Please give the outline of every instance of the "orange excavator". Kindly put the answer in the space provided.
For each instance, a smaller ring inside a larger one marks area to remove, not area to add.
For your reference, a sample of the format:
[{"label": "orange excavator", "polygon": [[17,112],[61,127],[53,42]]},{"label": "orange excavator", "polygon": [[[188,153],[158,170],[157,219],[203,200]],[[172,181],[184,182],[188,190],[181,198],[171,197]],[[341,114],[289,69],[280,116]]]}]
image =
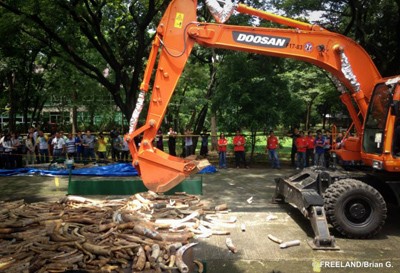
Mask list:
[{"label": "orange excavator", "polygon": [[[310,220],[315,236],[311,244],[315,249],[336,249],[334,237],[329,234],[328,222],[341,233],[352,238],[366,238],[375,235],[381,228],[385,222],[387,211],[386,203],[393,201],[400,203],[399,173],[400,169],[400,136],[396,135],[396,127],[400,126],[400,76],[382,78],[367,52],[353,40],[339,34],[331,32],[321,27],[252,8],[243,4],[235,4],[229,1],[205,0],[217,23],[197,22],[197,0],[172,0],[158,25],[137,102],[130,123],[130,131],[125,137],[128,142],[134,165],[148,189],[157,192],[165,192],[205,166],[204,162],[171,156],[153,146],[153,141],[162,122],[169,102],[187,61],[195,44],[207,47],[241,51],[278,57],[292,58],[314,64],[330,73],[337,87],[341,100],[348,109],[356,134],[347,137],[340,148],[332,150],[333,165],[329,168],[310,167],[290,177],[278,178],[274,200],[287,202],[293,204]],[[247,14],[285,26],[284,28],[269,28],[250,26],[241,26],[224,24],[234,12]],[[146,122],[142,127],[136,128],[150,85],[152,89]],[[335,159],[348,163],[357,162],[359,164],[348,164],[346,168],[340,167]],[[135,146],[134,138],[142,134],[142,140],[139,146]]]}]

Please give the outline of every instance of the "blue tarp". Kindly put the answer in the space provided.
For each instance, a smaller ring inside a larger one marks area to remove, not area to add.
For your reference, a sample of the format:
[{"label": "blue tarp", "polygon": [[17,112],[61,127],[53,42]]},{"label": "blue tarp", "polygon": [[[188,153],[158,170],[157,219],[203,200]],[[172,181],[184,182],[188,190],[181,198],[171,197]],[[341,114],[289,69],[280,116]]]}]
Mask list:
[{"label": "blue tarp", "polygon": [[[137,170],[129,163],[118,163],[114,164],[111,164],[104,166],[75,169],[71,171],[71,175],[82,176],[101,176],[110,177],[133,176],[137,176],[138,174]],[[26,175],[56,175],[60,176],[65,175],[69,175],[69,170],[65,169],[50,169],[50,170],[30,168],[21,168],[17,169],[9,170],[0,169],[0,176]],[[198,173],[202,174],[211,173],[216,173],[216,168],[213,166],[208,166]]]},{"label": "blue tarp", "polygon": [[217,171],[216,167],[215,167],[211,165],[210,165],[206,167],[199,172],[199,174],[204,174],[215,173]]},{"label": "blue tarp", "polygon": [[6,170],[4,169],[0,169],[0,177],[3,176],[11,176],[15,175],[26,174],[31,169],[27,168],[19,168],[17,169]]},{"label": "blue tarp", "polygon": [[[137,176],[138,174],[137,170],[129,163],[118,163],[104,166],[92,167],[76,169],[71,170],[71,175],[84,176]],[[10,170],[0,170],[0,176],[25,175],[69,175],[69,169],[61,169],[53,168],[51,165],[49,169],[22,168]]]}]

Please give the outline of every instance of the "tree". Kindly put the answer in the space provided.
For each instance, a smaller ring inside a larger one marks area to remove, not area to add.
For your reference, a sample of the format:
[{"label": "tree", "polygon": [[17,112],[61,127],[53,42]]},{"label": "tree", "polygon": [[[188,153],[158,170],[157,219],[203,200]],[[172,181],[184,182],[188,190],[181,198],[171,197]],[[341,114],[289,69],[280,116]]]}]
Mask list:
[{"label": "tree", "polygon": [[[325,71],[313,65],[304,62],[294,61],[289,59],[285,61],[284,72],[280,75],[283,80],[287,82],[287,87],[294,103],[293,105],[287,105],[290,107],[285,107],[285,116],[287,121],[292,121],[292,127],[298,127],[298,121],[301,120],[304,125],[304,130],[309,130],[313,118],[316,114],[315,108],[314,106],[320,102],[319,97],[327,97],[324,95],[333,90],[336,97],[338,97],[338,93],[335,89],[335,87],[326,75],[327,75]],[[340,103],[338,99],[331,99],[328,107],[325,108],[326,111],[330,111],[333,103]],[[321,118],[325,117],[324,114]],[[324,120],[322,120],[322,121],[324,125]]]},{"label": "tree", "polygon": [[38,44],[18,33],[13,25],[8,22],[5,17],[1,16],[0,23],[3,27],[0,30],[0,35],[8,39],[1,39],[0,46],[0,94],[3,98],[2,108],[7,105],[9,110],[1,114],[8,114],[9,119],[8,126],[11,131],[16,131],[16,119],[17,111],[21,112],[25,121],[30,119],[30,123],[26,122],[22,128],[25,132],[31,124],[33,120],[37,120],[46,100],[46,83],[44,79],[45,74],[43,68],[47,63],[38,64],[37,60],[40,59],[40,53],[41,49]]},{"label": "tree", "polygon": [[[323,93],[318,97],[315,104],[318,115],[322,120],[322,128],[325,129],[327,124],[327,119],[328,115],[335,116],[339,113],[343,113],[347,112],[345,105],[340,102],[339,92],[336,89],[333,84],[324,83],[326,87]],[[329,80],[328,76],[324,77]]]},{"label": "tree", "polygon": [[[67,63],[60,59],[52,61],[54,69],[53,73],[49,73],[46,78],[47,82],[53,82],[49,97],[52,97],[51,105],[58,108],[62,116],[65,113],[70,113],[62,119],[60,125],[65,128],[70,126],[69,120],[72,116],[72,132],[75,132],[79,129],[89,128],[90,130],[103,129],[107,123],[111,123],[115,118],[115,108],[109,93],[97,82],[90,78],[82,76],[71,64]],[[103,126],[101,123],[99,128],[94,128],[95,116],[102,116]],[[78,120],[78,108],[85,118],[84,120]],[[89,120],[89,122],[85,124],[85,120]]]},{"label": "tree", "polygon": [[352,38],[357,42],[361,44],[372,57],[379,70],[383,76],[391,76],[400,74],[400,68],[398,64],[400,63],[400,0],[386,0],[382,1],[376,0],[367,1],[347,0],[326,0],[322,1],[310,0],[305,1],[283,0],[272,0],[275,7],[284,11],[290,17],[299,17],[303,19],[308,18],[311,12],[317,11],[321,14],[321,18],[315,22],[330,30],[337,32]]},{"label": "tree", "polygon": [[[182,134],[186,129],[190,129],[196,135],[202,131],[205,123],[208,111],[208,107],[210,100],[210,89],[209,84],[210,80],[208,70],[208,66],[200,62],[195,62],[194,57],[189,59],[188,63],[180,79],[170,103],[168,109],[166,117],[167,117],[168,127],[174,126],[176,130],[180,131]],[[197,142],[197,138],[193,138],[193,146],[196,147]]]},{"label": "tree", "polygon": [[[98,82],[110,92],[116,104],[121,110],[128,121],[133,110],[146,56],[152,39],[151,29],[155,29],[155,23],[169,1],[165,0],[133,1],[124,0],[102,1],[77,0],[71,1],[29,0],[24,1],[0,0],[0,6],[5,14],[15,22],[20,32],[35,40],[47,49],[47,54],[51,54],[75,66],[81,73]],[[110,76],[105,78],[103,71],[108,67]]]},{"label": "tree", "polygon": [[277,72],[283,60],[281,59],[239,52],[234,52],[226,55],[224,60],[221,64],[218,74],[218,83],[213,101],[213,109],[217,114],[218,121],[221,131],[234,131],[238,128],[249,130],[251,135],[251,159],[253,158],[254,150],[256,143],[256,137],[258,132],[266,127],[273,128],[279,124],[282,112],[280,106],[282,101],[289,101],[290,97],[286,88],[284,88],[284,82],[277,76]]}]

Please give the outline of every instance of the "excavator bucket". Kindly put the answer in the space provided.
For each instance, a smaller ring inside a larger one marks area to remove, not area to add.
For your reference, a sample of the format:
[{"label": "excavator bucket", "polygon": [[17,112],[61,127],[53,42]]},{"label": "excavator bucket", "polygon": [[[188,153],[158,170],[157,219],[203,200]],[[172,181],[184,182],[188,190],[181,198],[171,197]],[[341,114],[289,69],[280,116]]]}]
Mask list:
[{"label": "excavator bucket", "polygon": [[139,154],[138,158],[141,177],[144,184],[149,190],[156,192],[165,192],[171,189],[183,181],[189,176],[198,172],[211,164],[206,160],[195,160],[194,158],[190,157],[184,159],[172,156],[158,149],[154,149],[151,151],[145,150]]}]

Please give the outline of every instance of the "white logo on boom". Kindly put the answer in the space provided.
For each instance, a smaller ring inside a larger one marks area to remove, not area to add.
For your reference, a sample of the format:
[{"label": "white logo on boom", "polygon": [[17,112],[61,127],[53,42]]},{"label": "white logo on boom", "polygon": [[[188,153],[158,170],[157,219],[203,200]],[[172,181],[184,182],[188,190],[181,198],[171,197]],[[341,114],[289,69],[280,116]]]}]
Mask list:
[{"label": "white logo on boom", "polygon": [[285,47],[287,44],[288,39],[286,38],[273,37],[257,35],[247,34],[241,33],[237,36],[236,41],[238,42],[242,42],[256,44],[273,46],[278,47]]}]

